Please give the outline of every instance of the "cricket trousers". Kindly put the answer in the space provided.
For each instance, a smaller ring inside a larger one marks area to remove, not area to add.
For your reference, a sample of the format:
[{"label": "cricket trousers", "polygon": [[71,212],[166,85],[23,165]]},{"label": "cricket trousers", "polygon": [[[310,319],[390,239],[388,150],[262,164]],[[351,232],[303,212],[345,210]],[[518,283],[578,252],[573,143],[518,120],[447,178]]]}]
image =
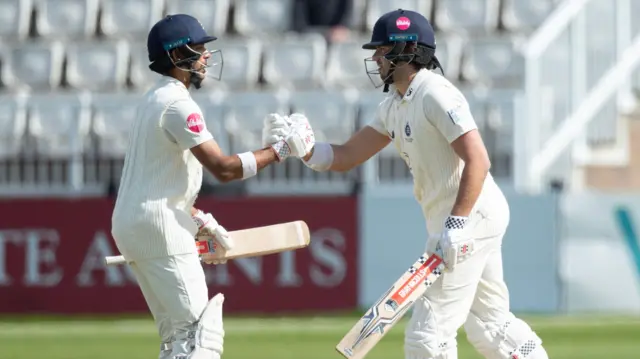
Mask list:
[{"label": "cricket trousers", "polygon": [[463,325],[469,341],[479,353],[488,359],[548,359],[546,352],[542,347],[542,342],[526,323],[510,313],[508,289],[503,278],[503,265],[501,252],[503,235],[476,240],[476,252],[465,261],[458,264],[452,272],[445,272],[416,303],[405,332],[405,359],[457,359],[457,332]]},{"label": "cricket trousers", "polygon": [[171,343],[178,337],[185,336],[194,330],[208,302],[208,290],[203,269],[197,253],[190,253],[164,257],[133,261],[130,265],[158,329],[163,345],[160,357],[171,357]]}]

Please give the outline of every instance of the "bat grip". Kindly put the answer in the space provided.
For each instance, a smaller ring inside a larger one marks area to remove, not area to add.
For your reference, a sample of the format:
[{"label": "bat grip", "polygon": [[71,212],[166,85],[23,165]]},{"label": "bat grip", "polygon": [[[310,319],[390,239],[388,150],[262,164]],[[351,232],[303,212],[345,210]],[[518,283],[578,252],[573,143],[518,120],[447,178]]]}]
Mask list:
[{"label": "bat grip", "polygon": [[[104,259],[105,264],[108,266],[126,264],[126,262],[125,258],[121,255],[117,256],[106,256]],[[201,256],[199,259],[202,260]]]},{"label": "bat grip", "polygon": [[[208,241],[205,240],[201,241],[196,241],[196,246],[198,250],[199,255],[205,254],[207,253],[211,253],[215,251],[215,245],[213,241]],[[126,261],[123,255],[116,256],[105,256],[104,261],[107,266],[116,265],[126,264]]]}]

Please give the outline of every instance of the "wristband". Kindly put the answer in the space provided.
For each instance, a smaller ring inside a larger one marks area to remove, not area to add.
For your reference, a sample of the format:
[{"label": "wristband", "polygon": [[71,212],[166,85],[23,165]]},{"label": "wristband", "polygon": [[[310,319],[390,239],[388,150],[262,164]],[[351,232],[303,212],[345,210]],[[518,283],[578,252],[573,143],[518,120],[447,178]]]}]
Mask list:
[{"label": "wristband", "polygon": [[334,153],[331,144],[324,142],[316,142],[314,145],[313,155],[311,157],[308,161],[303,161],[305,165],[315,171],[319,171],[319,172],[328,170],[331,166],[333,162],[334,158]]},{"label": "wristband", "polygon": [[242,179],[246,179],[255,176],[257,173],[257,162],[255,156],[252,152],[246,152],[238,154],[242,164],[243,174]]}]

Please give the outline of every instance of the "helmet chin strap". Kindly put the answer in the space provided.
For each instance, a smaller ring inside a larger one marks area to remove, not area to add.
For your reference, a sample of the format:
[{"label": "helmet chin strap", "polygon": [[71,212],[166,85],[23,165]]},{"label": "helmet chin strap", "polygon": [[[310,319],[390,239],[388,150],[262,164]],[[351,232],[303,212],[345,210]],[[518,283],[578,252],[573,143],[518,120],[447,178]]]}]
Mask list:
[{"label": "helmet chin strap", "polygon": [[390,60],[390,67],[387,75],[385,79],[384,80],[384,86],[383,93],[388,93],[390,85],[394,83],[393,76],[396,66],[394,62]]},{"label": "helmet chin strap", "polygon": [[[186,48],[193,53],[193,56],[185,59],[180,60],[176,62],[172,59],[168,51],[167,50],[167,54],[175,67],[182,71],[188,72],[190,76],[189,79],[189,83],[193,85],[196,89],[200,89],[205,76],[206,75],[201,73],[197,70],[194,67],[196,63],[200,63],[203,69],[210,67],[205,63],[201,62],[199,59],[203,54],[192,49],[189,45],[185,45]],[[188,68],[184,68],[181,66],[184,62],[190,66]]]},{"label": "helmet chin strap", "polygon": [[389,92],[390,85],[394,83],[393,76],[394,72],[397,67],[396,62],[399,61],[403,61],[408,64],[412,62],[416,55],[410,54],[402,54],[402,53],[406,47],[406,43],[397,43],[388,54],[385,55],[385,58],[389,61],[390,65],[389,71],[384,81],[384,87],[383,92],[385,93]]},{"label": "helmet chin strap", "polygon": [[190,82],[196,89],[200,89],[202,85],[205,75],[201,73],[197,70],[194,67],[196,63],[200,63],[206,70],[207,65],[198,60],[197,61],[193,61],[191,64],[191,69],[187,70],[190,74]]}]

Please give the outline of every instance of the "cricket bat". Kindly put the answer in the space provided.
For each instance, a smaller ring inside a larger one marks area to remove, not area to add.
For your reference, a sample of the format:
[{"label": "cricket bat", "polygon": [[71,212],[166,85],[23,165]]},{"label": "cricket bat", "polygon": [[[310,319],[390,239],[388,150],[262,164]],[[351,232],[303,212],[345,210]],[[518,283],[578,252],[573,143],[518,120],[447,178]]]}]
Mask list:
[{"label": "cricket bat", "polygon": [[[307,224],[303,221],[295,221],[290,222],[233,231],[228,232],[234,241],[234,247],[227,251],[218,251],[217,244],[212,238],[195,241],[196,246],[199,254],[212,253],[220,253],[220,259],[228,259],[261,256],[307,247],[310,242],[310,232]],[[127,263],[125,259],[122,255],[105,257],[105,263],[108,265],[114,265]]]},{"label": "cricket bat", "polygon": [[383,337],[404,315],[412,306],[439,277],[444,269],[444,264],[441,256],[437,254],[429,256],[425,253],[387,290],[342,339],[335,349],[346,358],[353,359],[363,359],[369,352]]}]

